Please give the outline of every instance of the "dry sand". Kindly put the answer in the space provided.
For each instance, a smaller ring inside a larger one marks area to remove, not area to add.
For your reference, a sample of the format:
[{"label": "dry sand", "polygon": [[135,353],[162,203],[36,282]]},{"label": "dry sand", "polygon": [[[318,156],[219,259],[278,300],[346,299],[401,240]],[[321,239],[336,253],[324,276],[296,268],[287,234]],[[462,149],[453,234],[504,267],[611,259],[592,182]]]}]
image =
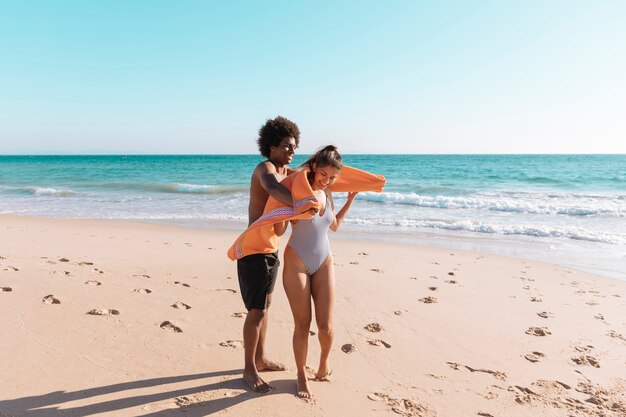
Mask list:
[{"label": "dry sand", "polygon": [[[280,279],[277,284],[270,320],[268,348],[272,358],[283,362],[292,370],[263,374],[274,389],[264,396],[248,390],[241,379],[243,356],[241,331],[245,314],[236,277],[236,266],[224,255],[236,234],[124,222],[43,219],[0,215],[0,416],[203,416],[213,414],[244,416],[608,416],[626,416],[626,283],[552,265],[467,252],[360,241],[332,241],[337,279],[335,342],[331,357],[332,381],[311,383],[317,400],[309,403],[295,397],[295,375],[291,345],[292,319]],[[315,335],[310,338],[309,366],[316,366],[319,349]]]}]

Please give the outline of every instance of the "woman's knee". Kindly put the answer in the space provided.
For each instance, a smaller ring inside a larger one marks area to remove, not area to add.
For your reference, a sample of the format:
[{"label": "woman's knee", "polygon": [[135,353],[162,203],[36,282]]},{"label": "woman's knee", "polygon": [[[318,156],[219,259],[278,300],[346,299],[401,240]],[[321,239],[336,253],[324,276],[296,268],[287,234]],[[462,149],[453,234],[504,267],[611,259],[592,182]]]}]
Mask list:
[{"label": "woman's knee", "polygon": [[308,335],[310,328],[311,321],[309,317],[308,321],[307,319],[299,320],[299,321],[295,323],[295,333],[305,333]]},{"label": "woman's knee", "polygon": [[329,336],[333,334],[333,328],[332,323],[318,323],[318,333],[321,335],[325,336]]}]

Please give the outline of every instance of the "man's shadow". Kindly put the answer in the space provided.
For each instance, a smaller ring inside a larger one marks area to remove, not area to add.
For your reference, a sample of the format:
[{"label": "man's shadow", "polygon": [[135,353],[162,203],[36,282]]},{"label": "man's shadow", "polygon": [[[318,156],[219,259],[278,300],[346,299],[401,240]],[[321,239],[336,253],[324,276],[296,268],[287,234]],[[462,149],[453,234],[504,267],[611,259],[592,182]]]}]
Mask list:
[{"label": "man's shadow", "polygon": [[[161,407],[157,404],[153,413],[144,415],[155,417],[171,416],[184,409],[186,417],[198,417],[208,415],[236,405],[245,401],[268,395],[283,394],[295,394],[295,380],[283,380],[271,381],[272,390],[265,394],[260,394],[250,389],[241,377],[242,369],[157,378],[122,383],[70,392],[57,391],[46,394],[7,400],[0,400],[0,417],[7,413],[11,416],[48,417],[59,415],[66,417],[81,417],[133,408],[166,401],[167,407]],[[132,396],[130,391],[170,384],[230,375],[236,375],[240,377],[209,384],[155,393]],[[210,398],[196,402],[179,408],[176,404],[176,398],[195,394],[208,393],[218,390],[237,390],[236,395]],[[70,406],[73,401],[84,403],[86,399],[103,395],[122,392],[129,391],[123,398],[100,401],[94,400],[88,405]]]}]

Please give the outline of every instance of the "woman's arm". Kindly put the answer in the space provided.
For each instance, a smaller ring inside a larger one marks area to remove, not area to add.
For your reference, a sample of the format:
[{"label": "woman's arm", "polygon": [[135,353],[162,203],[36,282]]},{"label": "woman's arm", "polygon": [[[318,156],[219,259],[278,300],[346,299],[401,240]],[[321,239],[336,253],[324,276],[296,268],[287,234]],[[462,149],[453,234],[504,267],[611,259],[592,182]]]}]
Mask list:
[{"label": "woman's arm", "polygon": [[[334,217],[333,221],[330,226],[331,231],[337,231],[347,214],[354,199],[359,192],[349,192],[348,195],[347,200],[345,204],[342,208]],[[332,193],[329,193],[329,200],[331,204],[331,207],[334,213],[334,203],[332,199]]]},{"label": "woman's arm", "polygon": [[274,230],[277,236],[282,236],[285,232],[287,227],[288,221],[282,221],[284,222],[275,223],[274,226]]}]

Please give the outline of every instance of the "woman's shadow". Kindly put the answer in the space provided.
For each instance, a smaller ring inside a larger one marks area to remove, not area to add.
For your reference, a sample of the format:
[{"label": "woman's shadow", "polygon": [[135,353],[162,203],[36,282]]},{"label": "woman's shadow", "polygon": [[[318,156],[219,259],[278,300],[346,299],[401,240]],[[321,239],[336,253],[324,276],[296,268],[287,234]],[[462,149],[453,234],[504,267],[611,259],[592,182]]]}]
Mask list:
[{"label": "woman's shadow", "polygon": [[[225,371],[157,378],[122,383],[70,392],[57,391],[46,394],[7,400],[0,400],[0,417],[6,413],[10,416],[49,417],[59,415],[66,417],[82,417],[129,409],[129,415],[133,415],[131,409],[135,407],[142,407],[145,412],[153,412],[143,416],[162,417],[178,414],[182,408],[185,412],[185,416],[196,417],[212,414],[251,399],[266,395],[285,394],[295,394],[295,380],[279,380],[271,382],[272,390],[266,394],[260,394],[249,389],[241,377],[242,369],[234,369]],[[197,386],[164,391],[161,386],[195,380],[237,375],[237,378],[222,380],[218,382]],[[132,395],[133,390],[150,388],[151,387],[161,387],[158,393]],[[105,399],[116,392],[124,397],[113,399]],[[93,397],[106,396],[102,401]],[[72,406],[72,402],[85,404]]]}]

